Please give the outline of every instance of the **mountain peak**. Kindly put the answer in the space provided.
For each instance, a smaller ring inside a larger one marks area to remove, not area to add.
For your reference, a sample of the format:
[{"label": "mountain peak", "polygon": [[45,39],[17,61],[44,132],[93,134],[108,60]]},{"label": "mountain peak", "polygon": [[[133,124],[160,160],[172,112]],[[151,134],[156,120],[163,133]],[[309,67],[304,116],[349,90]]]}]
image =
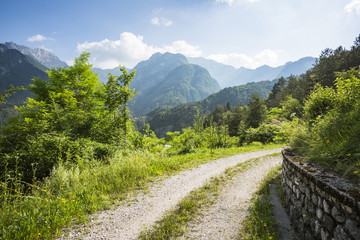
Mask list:
[{"label": "mountain peak", "polygon": [[55,54],[48,50],[41,48],[37,48],[33,49],[26,46],[15,44],[17,43],[11,42],[5,42],[5,46],[10,49],[15,49],[19,51],[25,55],[31,56],[34,59],[39,62],[43,65],[49,68],[52,67],[67,67],[67,64],[59,59]]}]

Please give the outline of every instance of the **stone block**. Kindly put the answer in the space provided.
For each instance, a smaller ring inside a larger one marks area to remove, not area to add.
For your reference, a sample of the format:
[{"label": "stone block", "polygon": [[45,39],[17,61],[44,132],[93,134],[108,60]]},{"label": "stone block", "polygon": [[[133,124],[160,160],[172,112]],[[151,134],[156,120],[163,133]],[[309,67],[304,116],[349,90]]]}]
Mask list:
[{"label": "stone block", "polygon": [[353,211],[352,208],[344,204],[341,204],[341,206],[347,213],[351,215],[352,213],[353,215]]},{"label": "stone block", "polygon": [[310,188],[306,187],[308,188],[305,188],[305,196],[309,199],[311,199],[311,193]]},{"label": "stone block", "polygon": [[335,226],[335,222],[332,217],[327,214],[325,214],[323,218],[323,224],[328,231],[331,232],[333,231]]},{"label": "stone block", "polygon": [[305,184],[304,183],[300,183],[299,188],[302,193],[305,193]]},{"label": "stone block", "polygon": [[334,231],[334,236],[336,240],[349,240],[350,238],[348,234],[347,234],[345,230],[341,225],[337,225]]},{"label": "stone block", "polygon": [[331,211],[331,216],[339,223],[343,223],[345,221],[345,217],[342,212],[338,211],[340,210],[334,206]]},{"label": "stone block", "polygon": [[360,223],[358,222],[356,222],[350,219],[347,219],[345,223],[345,226],[348,231],[353,238],[357,240],[360,240]]},{"label": "stone block", "polygon": [[321,221],[322,221],[324,214],[322,209],[318,207],[316,210],[316,217]]},{"label": "stone block", "polygon": [[326,213],[330,214],[331,213],[331,209],[330,206],[326,200],[324,198],[323,203],[323,208]]},{"label": "stone block", "polygon": [[324,228],[321,228],[321,240],[330,240],[331,239],[330,236],[329,232]]},{"label": "stone block", "polygon": [[313,203],[317,206],[318,204],[318,198],[316,194],[317,193],[313,193],[311,197]]},{"label": "stone block", "polygon": [[316,213],[315,209],[315,205],[311,202],[309,201],[308,205],[308,209],[309,213],[312,213],[310,214],[315,215],[315,211]]}]

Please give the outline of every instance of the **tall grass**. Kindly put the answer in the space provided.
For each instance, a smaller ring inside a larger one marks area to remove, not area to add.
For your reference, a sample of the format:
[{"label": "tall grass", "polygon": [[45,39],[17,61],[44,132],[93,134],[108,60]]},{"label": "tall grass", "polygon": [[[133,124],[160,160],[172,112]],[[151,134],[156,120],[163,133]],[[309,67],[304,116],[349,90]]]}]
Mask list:
[{"label": "tall grass", "polygon": [[67,165],[59,164],[53,170],[50,177],[41,182],[30,184],[23,183],[15,178],[5,177],[5,181],[0,183],[0,239],[46,239],[60,234],[63,227],[76,223],[85,222],[89,214],[97,210],[105,209],[125,198],[127,193],[136,188],[144,187],[148,181],[165,174],[171,174],[186,168],[193,167],[211,160],[240,153],[268,148],[281,147],[277,145],[259,146],[260,145],[250,146],[240,148],[217,149],[210,153],[208,149],[200,149],[195,153],[183,155],[168,156],[162,152],[158,154],[140,151],[128,152],[119,152],[105,163],[100,161],[90,161],[75,165]]},{"label": "tall grass", "polygon": [[239,239],[254,240],[259,240],[280,239],[278,233],[271,203],[270,199],[271,195],[270,196],[271,183],[279,176],[281,167],[273,168],[262,182],[260,188],[254,196],[252,200],[253,204],[250,210],[250,215],[246,219],[243,224],[240,234]]}]

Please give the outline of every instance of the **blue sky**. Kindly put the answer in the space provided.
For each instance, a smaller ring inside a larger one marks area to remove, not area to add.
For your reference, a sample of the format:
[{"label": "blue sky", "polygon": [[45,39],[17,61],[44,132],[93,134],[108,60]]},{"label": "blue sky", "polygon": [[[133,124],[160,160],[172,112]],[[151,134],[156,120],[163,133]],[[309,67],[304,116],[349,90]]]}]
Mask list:
[{"label": "blue sky", "polygon": [[91,52],[91,61],[95,67],[112,68],[121,65],[132,68],[137,63],[150,57],[153,53],[166,51],[183,54],[192,57],[203,57],[238,67],[242,66],[253,68],[263,65],[277,66],[307,56],[317,57],[326,48],[336,48],[341,45],[348,49],[360,33],[360,0],[141,0],[102,0],[98,1],[84,0],[1,0],[0,15],[0,43],[11,41],[34,48],[39,47],[51,50],[62,60],[70,63],[83,51]]}]

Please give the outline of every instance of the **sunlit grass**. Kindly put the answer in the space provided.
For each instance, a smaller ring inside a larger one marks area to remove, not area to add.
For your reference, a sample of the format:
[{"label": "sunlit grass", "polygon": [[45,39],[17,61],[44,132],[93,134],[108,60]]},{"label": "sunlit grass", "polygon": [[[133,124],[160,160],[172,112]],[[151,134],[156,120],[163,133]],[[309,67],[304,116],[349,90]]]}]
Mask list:
[{"label": "sunlit grass", "polygon": [[50,177],[44,181],[33,185],[20,183],[13,179],[8,179],[0,184],[1,189],[0,226],[0,239],[35,239],[39,238],[46,239],[60,234],[63,227],[74,223],[86,222],[88,214],[101,209],[106,209],[126,197],[126,194],[136,188],[145,187],[146,183],[159,176],[175,173],[185,168],[190,168],[214,159],[251,151],[280,147],[280,145],[269,145],[267,146],[249,146],[241,148],[217,149],[210,153],[208,149],[199,149],[194,153],[169,157],[164,154],[157,154],[145,152],[120,152],[106,163],[99,161],[93,161],[71,166],[60,165],[54,168]]},{"label": "sunlit grass", "polygon": [[241,229],[239,239],[250,240],[259,240],[280,239],[277,231],[276,224],[272,208],[270,201],[270,194],[271,184],[279,175],[281,166],[279,166],[270,171],[266,178],[262,182],[260,188],[254,196],[252,200],[253,204],[250,210],[250,214],[245,220]]}]

